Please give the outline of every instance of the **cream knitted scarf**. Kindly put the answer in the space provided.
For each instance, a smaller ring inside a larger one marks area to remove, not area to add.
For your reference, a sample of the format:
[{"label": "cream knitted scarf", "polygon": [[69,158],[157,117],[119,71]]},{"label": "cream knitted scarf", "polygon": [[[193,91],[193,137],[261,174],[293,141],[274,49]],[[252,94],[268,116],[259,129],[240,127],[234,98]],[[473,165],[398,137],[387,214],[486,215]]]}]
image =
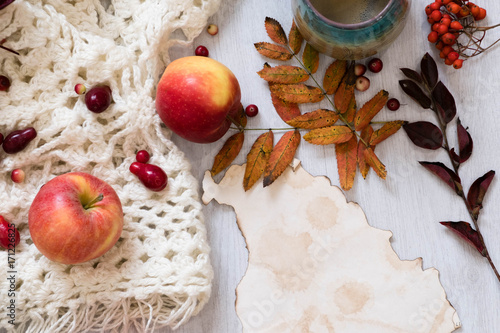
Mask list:
[{"label": "cream knitted scarf", "polygon": [[[5,135],[14,130],[33,126],[38,132],[37,138],[22,152],[12,155],[0,151],[0,213],[17,227],[21,234],[21,242],[16,248],[14,269],[8,267],[8,252],[0,251],[1,310],[0,325],[9,331],[24,332],[78,332],[92,330],[108,330],[126,333],[132,326],[141,332],[164,326],[178,327],[199,311],[209,299],[212,271],[196,181],[189,172],[190,167],[183,155],[169,140],[170,133],[161,123],[155,112],[154,101],[156,83],[169,60],[168,51],[172,45],[188,43],[199,34],[219,6],[220,0],[112,0],[104,5],[98,0],[18,0],[0,12],[0,39],[6,38],[8,47],[19,51],[20,57],[0,49],[0,74],[10,77],[13,83],[8,92],[0,92],[0,132]],[[27,220],[30,204],[41,186],[55,176],[70,171],[84,171],[103,179],[115,189],[122,201],[125,219],[122,236],[116,245],[102,257],[80,265],[62,265],[50,261],[40,254],[30,239]],[[128,169],[139,149],[147,149],[152,155],[151,162],[163,168],[169,176],[169,185],[163,192],[153,192],[145,188]],[[83,83],[88,87],[101,83],[111,86],[114,103],[104,112],[98,115],[88,111],[82,96],[77,96],[73,89],[76,83]],[[20,185],[10,181],[10,171],[16,168],[24,169],[27,180]],[[15,302],[15,325],[11,325],[7,305]],[[9,296],[10,279],[14,274],[15,296]],[[176,35],[184,35],[182,39],[173,39],[172,34],[177,30]]]}]

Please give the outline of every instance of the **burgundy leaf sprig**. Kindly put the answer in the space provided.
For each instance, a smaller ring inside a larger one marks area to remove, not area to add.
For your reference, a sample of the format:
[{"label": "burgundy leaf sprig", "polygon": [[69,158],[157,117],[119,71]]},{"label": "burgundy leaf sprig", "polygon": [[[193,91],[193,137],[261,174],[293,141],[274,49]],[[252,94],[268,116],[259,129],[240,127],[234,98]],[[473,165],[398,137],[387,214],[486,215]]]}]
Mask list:
[{"label": "burgundy leaf sprig", "polygon": [[433,110],[437,120],[437,125],[426,121],[422,121],[404,124],[403,128],[412,142],[419,147],[432,150],[443,149],[447,152],[451,168],[440,162],[433,162],[421,161],[420,164],[447,184],[457,195],[461,197],[469,213],[473,225],[464,221],[444,221],[440,223],[448,228],[476,249],[481,255],[487,259],[500,283],[500,275],[490,256],[478,223],[479,213],[483,206],[483,200],[496,172],[491,170],[476,180],[470,187],[466,196],[459,174],[459,167],[470,158],[473,148],[473,139],[458,117],[456,126],[458,141],[458,149],[450,147],[447,132],[448,125],[456,116],[457,110],[454,97],[443,83],[438,80],[438,70],[434,60],[427,52],[420,62],[420,73],[408,68],[401,69],[407,79],[400,80],[399,83],[403,91],[423,108]]}]

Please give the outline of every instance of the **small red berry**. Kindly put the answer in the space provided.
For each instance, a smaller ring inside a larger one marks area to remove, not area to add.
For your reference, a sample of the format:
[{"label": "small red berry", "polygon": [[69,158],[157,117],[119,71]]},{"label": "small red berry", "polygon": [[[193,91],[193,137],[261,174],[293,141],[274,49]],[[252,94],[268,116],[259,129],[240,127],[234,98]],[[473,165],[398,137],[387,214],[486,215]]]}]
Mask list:
[{"label": "small red berry", "polygon": [[79,95],[82,95],[86,93],[86,89],[85,85],[84,85],[80,83],[79,83],[77,84],[76,84],[74,88],[75,92]]},{"label": "small red berry", "polygon": [[443,53],[446,57],[451,51],[452,53],[453,49],[451,46],[447,45],[443,47],[442,50]]},{"label": "small red berry", "polygon": [[383,67],[383,63],[381,59],[377,58],[374,58],[370,60],[368,64],[368,68],[371,72],[376,73],[380,72],[381,71]]},{"label": "small red berry", "polygon": [[217,34],[218,32],[218,26],[214,24],[209,24],[207,28],[207,32],[211,35],[213,36]]},{"label": "small red berry", "polygon": [[11,180],[16,183],[21,183],[24,181],[25,177],[25,172],[21,169],[13,169],[11,173]]},{"label": "small red berry", "polygon": [[255,117],[258,113],[258,107],[254,104],[250,104],[245,108],[245,112],[248,117]]},{"label": "small red berry", "polygon": [[429,33],[428,37],[428,41],[432,43],[436,43],[437,42],[439,37],[438,32],[434,31],[430,32],[432,33]]},{"label": "small red berry", "polygon": [[145,150],[141,150],[137,152],[136,156],[136,160],[139,162],[143,163],[147,163],[148,162],[150,158],[150,154]]},{"label": "small red berry", "polygon": [[395,98],[390,98],[387,102],[386,106],[390,111],[394,111],[398,110],[400,106],[400,102]]},{"label": "small red berry", "polygon": [[0,76],[0,91],[8,91],[11,85],[11,83],[8,77],[1,75]]},{"label": "small red berry", "polygon": [[453,63],[453,61],[452,61],[448,58],[445,59],[445,64],[449,66],[451,66]]},{"label": "small red berry", "polygon": [[436,32],[440,29],[438,28],[442,25],[439,23],[434,23],[431,27],[431,31],[436,31]]},{"label": "small red berry", "polygon": [[209,56],[209,52],[208,50],[205,46],[199,45],[195,50],[195,55],[198,56],[202,56],[207,57]]},{"label": "small red berry", "polygon": [[441,41],[438,41],[435,45],[436,49],[441,50],[443,49],[444,45],[445,44]]},{"label": "small red berry", "polygon": [[459,69],[461,68],[463,63],[463,59],[458,59],[453,62],[453,66],[455,69]]},{"label": "small red berry", "polygon": [[445,24],[440,24],[438,29],[437,31],[439,35],[443,35],[447,33],[448,31],[448,26],[444,25]]},{"label": "small red berry", "polygon": [[355,86],[356,90],[361,91],[366,91],[370,86],[370,80],[364,76],[360,76],[356,79]]},{"label": "small red berry", "polygon": [[427,5],[425,8],[425,12],[428,17],[432,12],[432,8],[431,10],[430,5]]}]

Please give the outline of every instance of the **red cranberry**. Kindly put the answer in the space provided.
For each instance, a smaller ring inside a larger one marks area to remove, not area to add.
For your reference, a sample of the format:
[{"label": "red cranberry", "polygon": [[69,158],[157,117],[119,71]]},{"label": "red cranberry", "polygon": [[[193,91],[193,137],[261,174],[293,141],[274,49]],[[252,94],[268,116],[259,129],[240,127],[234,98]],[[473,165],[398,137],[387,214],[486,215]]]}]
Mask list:
[{"label": "red cranberry", "polygon": [[11,180],[16,183],[21,183],[24,181],[25,177],[25,172],[21,169],[14,169],[11,173]]},{"label": "red cranberry", "polygon": [[400,103],[396,98],[392,98],[388,100],[386,105],[389,110],[394,111],[398,110],[400,106]]},{"label": "red cranberry", "polygon": [[368,64],[368,68],[371,72],[376,73],[380,72],[381,71],[383,67],[383,63],[381,59],[377,58],[374,58],[370,60]]},{"label": "red cranberry", "polygon": [[130,172],[137,176],[144,186],[153,191],[161,191],[166,187],[168,182],[168,178],[165,172],[159,167],[153,164],[149,164],[138,162],[133,162],[129,168]]},{"label": "red cranberry", "polygon": [[370,86],[370,81],[367,77],[363,76],[359,76],[356,80],[355,87],[358,91],[366,91]]},{"label": "red cranberry", "polygon": [[195,50],[195,55],[198,56],[202,56],[207,57],[209,56],[209,52],[208,50],[205,46],[199,45]]},{"label": "red cranberry", "polygon": [[254,117],[258,114],[258,110],[259,111],[257,106],[253,104],[249,104],[245,109],[245,112],[248,117]]},{"label": "red cranberry", "polygon": [[4,140],[2,146],[5,152],[10,154],[16,153],[22,151],[37,135],[37,131],[32,127],[28,128],[14,131],[7,135]]},{"label": "red cranberry", "polygon": [[99,85],[92,88],[86,93],[85,97],[85,101],[87,108],[91,111],[95,113],[100,113],[104,111],[108,108],[111,103],[112,99],[111,89],[107,86],[103,85]]},{"label": "red cranberry", "polygon": [[0,246],[6,249],[12,249],[20,243],[20,235],[18,231],[13,224],[9,223],[0,214]]},{"label": "red cranberry", "polygon": [[361,76],[365,74],[367,68],[366,67],[364,64],[356,64],[354,68],[354,74],[357,76]]},{"label": "red cranberry", "polygon": [[0,76],[0,91],[8,91],[11,85],[11,83],[8,77],[1,75]]},{"label": "red cranberry", "polygon": [[150,154],[145,150],[141,150],[137,152],[136,156],[136,160],[139,162],[143,163],[147,163],[148,162],[150,158]]}]

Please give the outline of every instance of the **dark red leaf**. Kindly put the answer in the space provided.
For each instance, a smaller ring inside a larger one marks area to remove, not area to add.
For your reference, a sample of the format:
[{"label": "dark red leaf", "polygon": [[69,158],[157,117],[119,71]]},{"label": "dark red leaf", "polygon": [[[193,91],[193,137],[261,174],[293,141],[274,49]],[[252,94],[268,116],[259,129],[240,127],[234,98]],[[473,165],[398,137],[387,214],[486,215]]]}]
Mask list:
[{"label": "dark red leaf", "polygon": [[423,57],[421,61],[421,71],[422,77],[425,82],[430,89],[431,89],[436,85],[438,78],[438,71],[437,66],[434,60],[429,54],[430,53],[426,53]]},{"label": "dark red leaf", "polygon": [[430,108],[432,103],[430,99],[423,91],[418,85],[418,84],[411,80],[400,80],[399,83],[404,92],[408,95],[425,109],[426,109]]},{"label": "dark red leaf", "polygon": [[463,191],[460,178],[454,171],[450,169],[440,162],[418,162],[428,170],[437,176],[453,189],[456,193],[460,195]]},{"label": "dark red leaf", "polygon": [[471,225],[469,223],[461,221],[462,222],[441,222],[439,223],[445,226],[451,230],[468,243],[477,249],[479,253],[483,256],[485,256],[485,249],[484,245],[481,241],[479,235],[476,230],[472,229]]},{"label": "dark red leaf", "polygon": [[417,72],[411,69],[407,68],[400,68],[400,69],[406,77],[421,84],[423,81],[421,75]]},{"label": "dark red leaf", "polygon": [[495,175],[495,171],[491,170],[484,175],[477,179],[471,186],[467,195],[467,199],[469,206],[473,213],[477,217],[479,215],[479,211],[482,207],[482,203],[485,195]]},{"label": "dark red leaf", "polygon": [[458,162],[462,163],[468,160],[470,157],[472,153],[473,147],[473,142],[471,137],[467,130],[462,126],[460,119],[458,119],[457,124],[457,131],[459,150],[459,160]]},{"label": "dark red leaf", "polygon": [[419,147],[427,149],[435,150],[441,148],[443,140],[443,135],[440,129],[435,125],[429,122],[423,121],[418,122],[403,124],[403,128],[412,142]]},{"label": "dark red leaf", "polygon": [[449,91],[445,85],[440,81],[439,81],[434,88],[432,92],[432,95],[436,103],[437,110],[436,110],[441,118],[445,123],[449,123],[455,116],[457,111],[455,101],[453,95]]}]

